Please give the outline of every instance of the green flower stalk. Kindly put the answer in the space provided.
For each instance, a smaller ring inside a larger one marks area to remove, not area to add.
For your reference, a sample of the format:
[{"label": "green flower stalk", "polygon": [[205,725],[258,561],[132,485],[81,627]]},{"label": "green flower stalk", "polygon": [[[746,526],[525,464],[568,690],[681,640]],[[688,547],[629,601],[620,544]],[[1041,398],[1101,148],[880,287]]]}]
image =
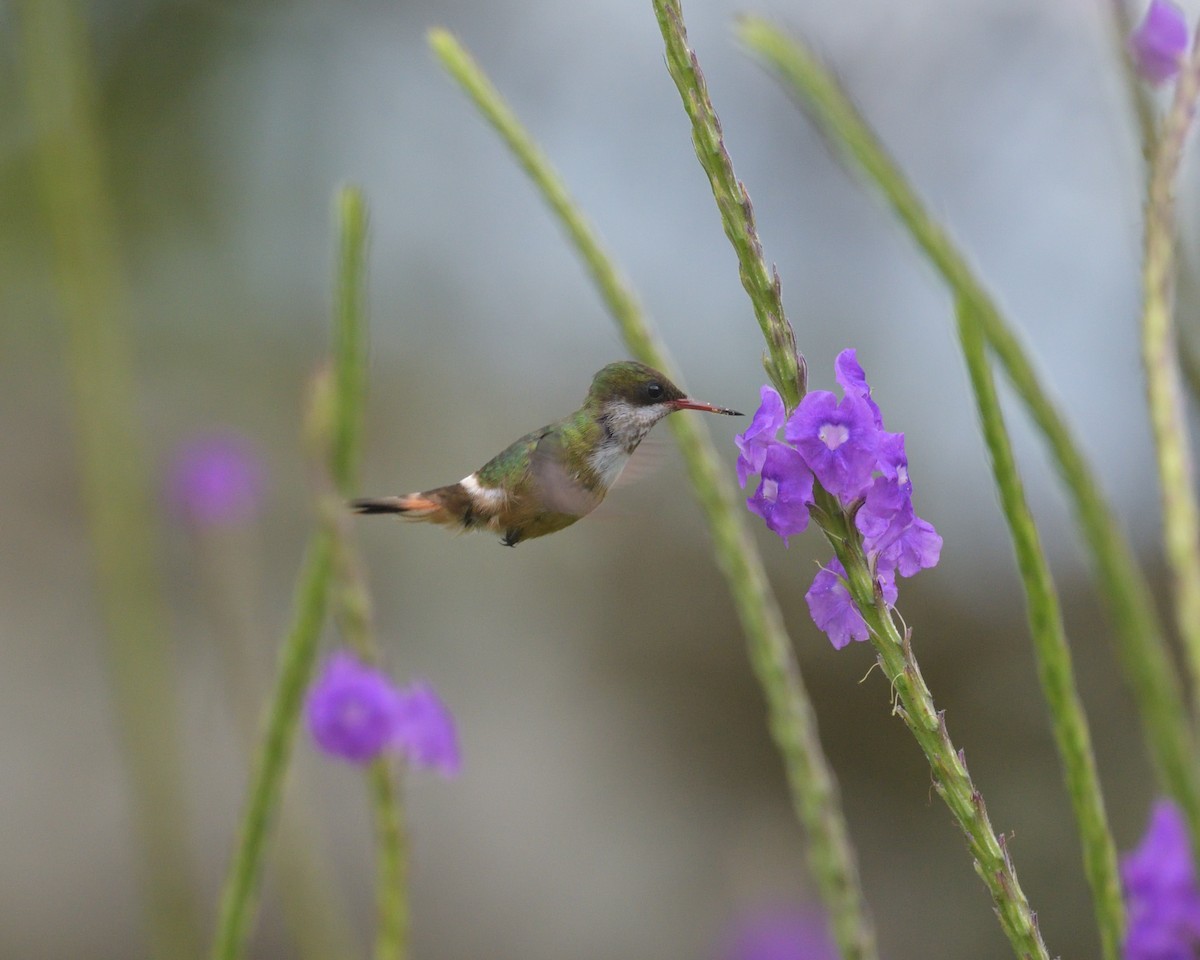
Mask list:
[{"label": "green flower stalk", "polygon": [[1174,612],[1191,675],[1194,714],[1200,717],[1200,514],[1193,491],[1193,469],[1186,424],[1173,318],[1175,294],[1174,215],[1174,185],[1200,90],[1200,44],[1196,45],[1179,75],[1172,102],[1153,152],[1146,213],[1143,273],[1142,353],[1147,382],[1147,394],[1157,456],[1166,554],[1172,575]]},{"label": "green flower stalk", "polygon": [[1047,442],[1072,500],[1077,521],[1095,566],[1100,591],[1115,622],[1120,659],[1135,695],[1147,747],[1163,783],[1184,810],[1194,836],[1200,836],[1200,764],[1180,685],[1165,643],[1149,586],[1067,423],[1047,393],[1021,343],[963,257],[925,207],[840,86],[811,50],[762,19],[748,18],[739,23],[738,37],[781,78],[834,148],[873,183],[954,294],[969,310]]},{"label": "green flower stalk", "polygon": [[[729,482],[721,473],[712,443],[701,426],[678,416],[669,420],[684,457],[691,482],[708,521],[720,569],[727,579],[747,641],[752,665],[767,700],[770,729],[783,760],[795,810],[809,837],[809,861],[843,957],[847,960],[874,960],[877,950],[834,777],[820,748],[815,719],[778,607]],[[432,30],[429,43],[443,64],[502,138],[559,220],[614,317],[633,356],[674,378],[672,367],[624,278],[602,247],[591,225],[573,202],[558,174],[469,54],[447,31]],[[802,390],[802,369],[793,348],[791,373],[785,357],[777,370],[782,390],[790,383],[793,397]],[[778,293],[773,279],[767,286]],[[781,310],[772,315],[783,322]]]},{"label": "green flower stalk", "polygon": [[680,6],[672,0],[655,0],[654,8],[666,46],[667,65],[691,121],[694,148],[709,179],[725,232],[737,255],[741,281],[750,299],[769,350],[763,361],[766,372],[790,410],[796,407],[806,392],[807,380],[805,361],[797,349],[794,330],[786,318],[781,299],[781,285],[777,270],[768,269],[757,233],[751,201],[744,184],[736,177],[730,157],[724,143],[721,125],[709,98],[706,84],[695,55],[688,47]]},{"label": "green flower stalk", "polygon": [[118,254],[120,243],[105,180],[102,140],[95,111],[96,94],[82,18],[71,0],[25,0],[17,5],[30,125],[35,134],[34,154],[46,218],[50,230],[65,330],[66,362],[72,394],[72,415],[95,574],[96,597],[103,618],[109,674],[131,801],[135,849],[141,889],[146,902],[150,955],[163,960],[184,960],[198,955],[201,935],[187,847],[184,782],[175,696],[171,688],[173,667],[151,519],[155,515],[135,413],[134,359],[128,306]]},{"label": "green flower stalk", "polygon": [[739,480],[760,473],[760,483],[746,505],[783,539],[804,531],[814,519],[835,549],[836,558],[818,572],[805,596],[813,619],[837,649],[870,639],[899,702],[897,709],[930,761],[935,786],[963,828],[980,874],[991,893],[1003,927],[1019,957],[1046,957],[1033,913],[1019,885],[1002,838],[998,840],[960,752],[956,751],[919,671],[907,629],[902,637],[892,621],[900,577],[909,577],[938,563],[943,542],[932,525],[915,514],[904,433],[890,433],[854,349],[845,349],[835,361],[836,378],[844,393],[841,399],[825,390],[809,391],[797,409],[787,416],[782,399],[768,385],[762,388],[762,403],[747,430],[737,437]]},{"label": "green flower stalk", "polygon": [[[323,458],[323,468],[341,493],[321,495],[318,502],[320,526],[311,539],[296,595],[294,621],[283,647],[265,733],[256,762],[237,846],[225,883],[211,956],[215,960],[235,960],[243,955],[252,924],[271,823],[282,799],[282,788],[305,694],[312,676],[331,593],[347,635],[366,655],[377,660],[369,627],[369,598],[345,529],[344,497],[355,480],[359,456],[362,412],[365,395],[366,343],[363,317],[366,211],[360,192],[347,187],[338,194],[339,249],[332,386],[319,384],[309,414],[309,439]],[[368,770],[378,845],[378,927],[375,955],[378,960],[403,960],[408,926],[403,816],[392,771],[383,759]]]},{"label": "green flower stalk", "polygon": [[[1048,957],[1034,915],[1020,887],[1011,860],[988,820],[982,797],[967,772],[962,756],[951,743],[942,717],[924,683],[906,635],[902,637],[891,617],[890,604],[877,588],[875,574],[867,562],[858,528],[848,519],[837,498],[817,484],[815,515],[833,546],[844,571],[846,583],[902,706],[899,711],[933,767],[936,791],[942,796],[965,832],[979,873],[992,895],[1001,923],[1019,957]],[[693,126],[697,157],[713,185],[718,207],[723,209],[722,195],[733,176],[727,155],[705,147],[719,137],[720,123],[704,88],[695,54],[689,49],[680,5],[674,0],[652,0],[667,50],[667,62]],[[858,424],[841,423],[840,429],[852,431]],[[787,455],[779,452],[784,445],[774,445],[776,459]],[[801,464],[796,463],[791,471],[802,476]],[[818,473],[817,479],[828,487],[829,480]],[[776,477],[788,473],[787,467],[777,469]],[[765,475],[774,466],[760,463]],[[815,440],[828,453],[827,441]],[[865,417],[866,405],[854,415]],[[768,347],[774,351],[775,345],[768,336]]]},{"label": "green flower stalk", "polygon": [[[349,515],[344,505],[356,489],[361,457],[361,433],[366,394],[367,344],[365,310],[365,280],[367,213],[360,191],[347,186],[339,191],[337,199],[340,242],[334,333],[334,376],[332,430],[328,445],[329,473],[336,493],[322,514],[334,544],[334,603],[344,637],[365,662],[378,665],[380,658],[371,623],[371,604],[364,574],[348,526]],[[377,916],[375,960],[405,960],[408,936],[407,857],[403,809],[396,771],[385,755],[372,763],[367,771],[376,836],[377,878],[376,896]]]},{"label": "green flower stalk", "polygon": [[943,799],[962,828],[974,860],[975,869],[991,894],[1001,924],[1018,958],[1049,959],[1035,915],[1019,883],[1003,834],[998,837],[990,822],[982,796],[967,770],[964,753],[955,747],[949,736],[943,711],[938,710],[922,676],[911,645],[911,631],[899,630],[864,555],[861,538],[852,522],[848,522],[835,498],[820,492],[814,513],[845,572],[849,592],[867,625],[878,659],[896,695],[895,710],[913,734],[930,764],[935,792]]},{"label": "green flower stalk", "polygon": [[979,324],[967,315],[968,305],[958,303],[958,329],[1004,514],[1010,530],[1026,595],[1028,612],[1043,693],[1049,706],[1054,732],[1082,841],[1085,872],[1092,893],[1104,958],[1119,960],[1124,936],[1124,913],[1114,845],[1104,805],[1086,718],[1076,687],[1073,668],[1058,601],[1033,517],[1028,507],[995,387]]},{"label": "green flower stalk", "polygon": [[312,676],[321,633],[325,620],[333,563],[333,541],[326,530],[320,530],[310,539],[296,590],[292,625],[281,648],[277,675],[266,717],[265,731],[255,761],[246,804],[233,857],[229,866],[218,911],[216,931],[210,955],[213,960],[236,960],[244,955],[254,916],[271,824],[282,800],[283,784],[294,743],[304,693]]}]

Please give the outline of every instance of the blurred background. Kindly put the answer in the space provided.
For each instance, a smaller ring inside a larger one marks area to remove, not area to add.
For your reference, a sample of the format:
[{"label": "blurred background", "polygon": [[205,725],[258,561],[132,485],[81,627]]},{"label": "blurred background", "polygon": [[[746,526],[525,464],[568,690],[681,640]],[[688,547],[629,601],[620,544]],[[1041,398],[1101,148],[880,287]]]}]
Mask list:
[{"label": "blurred background", "polygon": [[[574,409],[597,368],[626,354],[594,291],[523,176],[426,50],[426,30],[444,24],[469,46],[556,163],[633,281],[696,397],[750,411],[757,405],[762,343],[672,85],[649,2],[514,0],[103,0],[84,4],[104,157],[134,338],[137,426],[156,488],[149,524],[168,605],[192,875],[210,925],[245,793],[247,728],[266,695],[313,511],[300,427],[305,387],[327,349],[333,263],[331,195],[341,181],[362,185],[371,207],[371,361],[364,494],[396,493],[457,480],[525,431]],[[747,186],[815,387],[830,388],[835,353],[855,345],[891,428],[906,432],[918,509],[946,538],[941,566],[904,585],[900,601],[928,681],[1010,847],[1053,954],[1098,954],[1074,828],[1040,697],[1010,548],[998,513],[942,286],[879,204],[840,169],[799,110],[733,42],[732,18],[748,8],[802,31],[822,49],[932,209],[948,223],[1038,357],[1157,583],[1158,524],[1136,336],[1142,162],[1136,127],[1103,0],[909,0],[691,0],[684,9],[736,166]],[[639,481],[620,486],[596,515],[561,534],[507,551],[491,539],[373,520],[358,522],[388,668],[399,679],[430,678],[456,713],[466,761],[461,779],[409,778],[414,957],[513,960],[713,959],[728,925],[747,911],[809,898],[803,850],[736,620],[667,430],[660,428]],[[0,612],[0,957],[120,958],[146,955],[131,809],[89,547],[50,237],[35,185],[36,133],[27,109],[20,17],[0,4]],[[784,544],[756,526],[840,783],[885,958],[1010,956],[961,838],[864,645],[836,653],[809,620],[803,594],[827,550],[814,533]],[[1027,485],[1056,572],[1119,848],[1136,844],[1155,790],[1106,624],[1057,485],[1021,411],[1009,405]],[[362,956],[370,935],[373,870],[365,785],[352,769],[320,759],[302,737],[288,799],[344,921],[338,935]],[[237,437],[259,480],[247,509],[213,524],[180,514],[169,487],[181,449],[212,435]],[[270,871],[252,957],[299,957],[280,910],[278,866]],[[1182,218],[1188,262],[1195,263],[1193,180],[1185,170]],[[708,423],[733,472],[735,420]]]}]

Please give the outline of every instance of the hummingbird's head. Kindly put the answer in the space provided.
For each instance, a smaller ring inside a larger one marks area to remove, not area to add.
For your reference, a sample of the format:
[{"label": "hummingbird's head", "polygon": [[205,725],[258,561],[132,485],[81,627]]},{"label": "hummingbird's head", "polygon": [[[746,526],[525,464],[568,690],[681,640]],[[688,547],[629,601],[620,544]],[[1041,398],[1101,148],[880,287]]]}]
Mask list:
[{"label": "hummingbird's head", "polygon": [[644,364],[634,361],[620,361],[606,366],[595,375],[585,405],[591,407],[610,433],[631,451],[659,419],[677,410],[692,409],[729,415],[740,415],[733,411],[690,399],[662,373]]}]

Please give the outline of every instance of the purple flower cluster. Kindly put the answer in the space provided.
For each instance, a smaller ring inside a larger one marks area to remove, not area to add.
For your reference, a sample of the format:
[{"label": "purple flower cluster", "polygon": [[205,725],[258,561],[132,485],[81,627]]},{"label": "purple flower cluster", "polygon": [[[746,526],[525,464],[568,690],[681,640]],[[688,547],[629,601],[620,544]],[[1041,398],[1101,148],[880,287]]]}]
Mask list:
[{"label": "purple flower cluster", "polygon": [[1128,925],[1123,953],[1124,960],[1190,960],[1200,955],[1200,889],[1197,884],[1187,826],[1178,808],[1169,801],[1160,800],[1154,806],[1146,833],[1140,846],[1122,858],[1121,872],[1128,917]]},{"label": "purple flower cluster", "polygon": [[308,691],[305,714],[312,737],[323,752],[355,764],[368,764],[390,750],[396,752],[414,767],[436,770],[447,776],[457,775],[461,768],[461,759],[453,717],[429,683],[418,681],[400,690],[384,672],[363,663],[351,653],[334,652]]},{"label": "purple flower cluster", "polygon": [[1170,0],[1152,0],[1144,17],[1130,38],[1130,52],[1135,67],[1140,76],[1152,84],[1161,84],[1172,78],[1179,72],[1182,59],[1188,47],[1188,26],[1183,12]]},{"label": "purple flower cluster", "polygon": [[[896,602],[896,574],[907,577],[937,564],[943,540],[929,523],[914,514],[903,433],[888,433],[854,349],[846,349],[836,359],[835,374],[844,394],[840,400],[831,391],[810,391],[789,418],[781,398],[769,385],[761,389],[761,404],[746,431],[735,439],[739,449],[737,476],[743,488],[752,474],[759,474],[759,484],[746,505],[785,541],[807,527],[815,482],[839,500],[843,508],[854,511],[855,522],[886,603]],[[867,640],[868,627],[850,597],[842,567],[836,559],[819,572],[806,596],[813,619],[839,650],[853,640]],[[785,440],[777,439],[782,428]]]}]

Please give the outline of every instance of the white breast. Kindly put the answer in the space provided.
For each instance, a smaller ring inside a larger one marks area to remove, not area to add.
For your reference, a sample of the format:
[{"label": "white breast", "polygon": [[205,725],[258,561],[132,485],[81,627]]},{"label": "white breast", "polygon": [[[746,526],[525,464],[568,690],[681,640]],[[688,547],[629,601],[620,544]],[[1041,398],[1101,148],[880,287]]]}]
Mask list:
[{"label": "white breast", "polygon": [[604,488],[611,486],[620,474],[631,456],[620,443],[614,442],[599,445],[588,458],[588,465],[598,478]]}]

